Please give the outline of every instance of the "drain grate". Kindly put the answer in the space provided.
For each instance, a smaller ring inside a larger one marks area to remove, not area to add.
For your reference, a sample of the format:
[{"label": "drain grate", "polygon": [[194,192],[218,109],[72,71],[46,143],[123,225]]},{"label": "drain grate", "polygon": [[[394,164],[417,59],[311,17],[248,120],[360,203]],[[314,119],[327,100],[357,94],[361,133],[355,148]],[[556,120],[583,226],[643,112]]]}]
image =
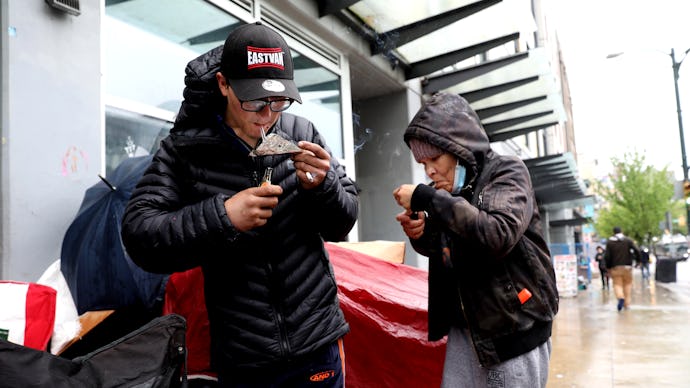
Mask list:
[{"label": "drain grate", "polygon": [[80,9],[79,0],[45,0],[46,3],[52,7],[66,13],[76,16],[80,15]]}]

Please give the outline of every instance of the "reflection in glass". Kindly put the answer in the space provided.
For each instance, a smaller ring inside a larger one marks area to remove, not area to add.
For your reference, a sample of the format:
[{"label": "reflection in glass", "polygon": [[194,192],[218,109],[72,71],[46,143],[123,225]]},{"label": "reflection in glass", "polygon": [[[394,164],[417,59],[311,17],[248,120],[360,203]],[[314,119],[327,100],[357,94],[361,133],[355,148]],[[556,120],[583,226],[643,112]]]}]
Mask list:
[{"label": "reflection in glass", "polygon": [[111,107],[106,107],[106,178],[122,160],[131,157],[147,155],[156,151],[162,138],[166,136],[172,124],[168,121],[155,118]]},{"label": "reflection in glass", "polygon": [[321,133],[336,158],[344,158],[341,110],[341,84],[339,76],[296,51],[292,50],[295,73],[294,78],[299,90],[303,103],[294,103],[287,112],[305,117],[314,123],[317,130]]},{"label": "reflection in glass", "polygon": [[[242,20],[203,0],[177,0],[173,2],[165,2],[158,0],[107,0],[104,22],[104,82],[106,95],[141,105],[165,110],[174,114],[179,110],[184,86],[184,70],[189,61],[222,44],[230,31],[243,24]],[[323,136],[336,157],[344,158],[341,108],[340,77],[297,51],[292,50],[295,68],[295,79],[304,104],[294,104],[286,111],[304,117],[312,121]],[[107,170],[112,170],[127,153],[126,149],[141,147],[150,152],[151,143],[162,127],[169,128],[171,124],[140,114],[107,108],[106,125]],[[135,131],[145,131],[141,135]]]}]

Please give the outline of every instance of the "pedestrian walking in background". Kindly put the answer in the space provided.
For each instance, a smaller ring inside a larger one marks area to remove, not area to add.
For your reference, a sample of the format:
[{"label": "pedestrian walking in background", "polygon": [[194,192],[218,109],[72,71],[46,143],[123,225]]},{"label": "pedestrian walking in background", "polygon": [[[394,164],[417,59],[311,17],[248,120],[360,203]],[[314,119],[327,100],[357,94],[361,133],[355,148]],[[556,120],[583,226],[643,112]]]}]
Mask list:
[{"label": "pedestrian walking in background", "polygon": [[640,268],[643,281],[647,281],[650,280],[650,272],[649,268],[650,260],[649,249],[645,246],[640,247],[640,252],[638,261],[637,266]]},{"label": "pedestrian walking in background", "polygon": [[604,248],[601,246],[597,246],[596,249],[595,261],[597,262],[601,277],[602,285],[602,290],[606,290],[610,289],[609,284],[610,284],[608,271],[606,265],[604,258]]},{"label": "pedestrian walking in background", "polygon": [[[170,135],[161,141],[160,148],[132,195],[123,220],[123,240],[132,259],[143,268],[152,272],[175,272],[201,266],[210,327],[212,368],[218,373],[219,387],[299,387],[317,385],[321,387],[343,387],[345,370],[342,337],[350,330],[338,301],[336,282],[323,241],[343,241],[354,225],[358,211],[357,189],[312,123],[306,119],[283,112],[295,101],[302,102],[293,78],[293,63],[289,47],[280,34],[258,22],[237,27],[228,36],[223,47],[211,50],[188,64],[183,103]],[[274,133],[298,150],[290,154],[278,152],[264,156],[254,156],[261,144]]]},{"label": "pedestrian walking in background", "polygon": [[409,125],[403,136],[417,162],[423,164],[427,175],[433,182],[429,185],[403,184],[394,190],[394,198],[404,210],[396,216],[415,250],[429,258],[429,340],[436,341],[448,335],[442,381],[442,387],[546,387],[551,347],[552,322],[558,309],[558,293],[549,250],[543,237],[542,226],[528,170],[520,158],[495,154],[478,117],[466,100],[456,94],[438,93],[426,101]]},{"label": "pedestrian walking in background", "polygon": [[614,290],[617,300],[617,310],[620,311],[624,308],[629,308],[632,290],[633,270],[633,262],[639,254],[639,249],[632,240],[624,235],[620,227],[613,227],[613,234],[607,241],[604,256],[609,273],[613,281]]}]

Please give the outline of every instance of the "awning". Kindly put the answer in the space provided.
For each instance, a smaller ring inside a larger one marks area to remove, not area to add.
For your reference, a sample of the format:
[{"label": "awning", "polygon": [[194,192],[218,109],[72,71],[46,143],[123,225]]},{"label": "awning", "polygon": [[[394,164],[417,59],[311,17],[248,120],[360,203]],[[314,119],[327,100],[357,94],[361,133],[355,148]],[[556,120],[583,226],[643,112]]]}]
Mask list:
[{"label": "awning", "polygon": [[[335,15],[370,44],[371,56],[380,55],[388,59],[394,68],[403,68],[407,79],[420,78],[425,95],[441,91],[462,94],[478,114],[492,142],[503,141],[563,123],[566,119],[561,88],[553,71],[561,71],[550,65],[551,51],[537,46],[534,33],[537,29],[530,0],[439,0],[417,1],[395,0],[323,0],[318,2],[320,15]],[[526,160],[540,205],[558,207],[585,198],[585,186],[578,176],[576,164],[571,154],[567,153]],[[357,88],[371,85],[353,85],[353,96],[357,95]]]},{"label": "awning", "polygon": [[[550,52],[544,48],[529,46],[536,27],[529,0],[442,1],[410,2],[397,3],[395,12],[390,12],[392,4],[385,1],[363,0],[354,2],[338,2],[343,6],[348,3],[347,13],[355,16],[368,28],[372,55],[382,54],[401,62],[395,65],[405,67],[406,78],[422,77],[423,93],[429,94],[438,91],[457,93],[467,99],[478,114],[492,142],[503,141],[556,125],[566,120],[561,89],[550,63]],[[579,200],[585,197],[585,186],[578,176],[576,164],[571,154],[567,153],[526,160],[540,205]],[[321,3],[339,3],[326,1]]]},{"label": "awning", "polygon": [[543,48],[530,47],[536,27],[529,0],[517,0],[393,1],[367,0],[355,1],[332,0],[319,2],[320,15],[333,14],[350,25],[369,43],[372,55],[382,55],[390,60],[392,65],[403,68],[407,79],[422,78],[423,93],[430,94],[437,91],[443,91],[462,94],[477,112],[492,141],[506,140],[561,123],[566,119],[560,89],[549,63],[549,52]]},{"label": "awning", "polygon": [[566,153],[524,160],[530,172],[532,183],[538,203],[544,205],[563,202],[580,200],[586,198],[586,187],[583,181],[579,178],[575,161],[571,153]]},{"label": "awning", "polygon": [[573,218],[568,219],[552,220],[549,222],[549,226],[552,227],[576,226],[579,226],[585,224],[593,222],[589,217],[584,217],[579,213],[573,210]]},{"label": "awning", "polygon": [[500,141],[552,126],[565,121],[566,117],[560,88],[550,69],[548,50],[542,48],[537,48],[516,54],[498,60],[486,62],[476,66],[429,78],[425,87],[442,84],[443,81],[453,80],[447,90],[464,96],[479,115],[483,125],[492,141]]}]

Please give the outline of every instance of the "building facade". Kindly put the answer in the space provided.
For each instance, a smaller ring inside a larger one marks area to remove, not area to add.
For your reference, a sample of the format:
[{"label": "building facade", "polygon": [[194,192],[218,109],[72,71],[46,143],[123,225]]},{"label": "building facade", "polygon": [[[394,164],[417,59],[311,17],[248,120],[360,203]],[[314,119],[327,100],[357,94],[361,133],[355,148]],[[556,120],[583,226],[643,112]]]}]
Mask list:
[{"label": "building facade", "polygon": [[[168,0],[52,0],[40,1],[0,0],[2,99],[0,113],[2,140],[0,151],[0,279],[35,281],[49,264],[60,258],[62,238],[79,208],[86,189],[98,183],[100,174],[106,178],[123,159],[152,153],[171,126],[182,99],[184,68],[189,61],[222,43],[230,30],[242,24],[260,20],[279,31],[291,46],[295,60],[295,76],[304,104],[294,104],[288,111],[311,119],[361,189],[360,219],[350,235],[350,241],[406,240],[394,216],[400,211],[391,194],[400,183],[425,181],[423,168],[415,163],[401,136],[426,95],[442,90],[462,94],[479,114],[497,152],[520,155],[530,169],[550,241],[554,243],[574,243],[573,210],[584,197],[584,188],[578,177],[566,74],[555,35],[544,27],[548,12],[538,0],[377,1],[297,0]],[[405,262],[425,268],[426,263],[408,247]]]}]

